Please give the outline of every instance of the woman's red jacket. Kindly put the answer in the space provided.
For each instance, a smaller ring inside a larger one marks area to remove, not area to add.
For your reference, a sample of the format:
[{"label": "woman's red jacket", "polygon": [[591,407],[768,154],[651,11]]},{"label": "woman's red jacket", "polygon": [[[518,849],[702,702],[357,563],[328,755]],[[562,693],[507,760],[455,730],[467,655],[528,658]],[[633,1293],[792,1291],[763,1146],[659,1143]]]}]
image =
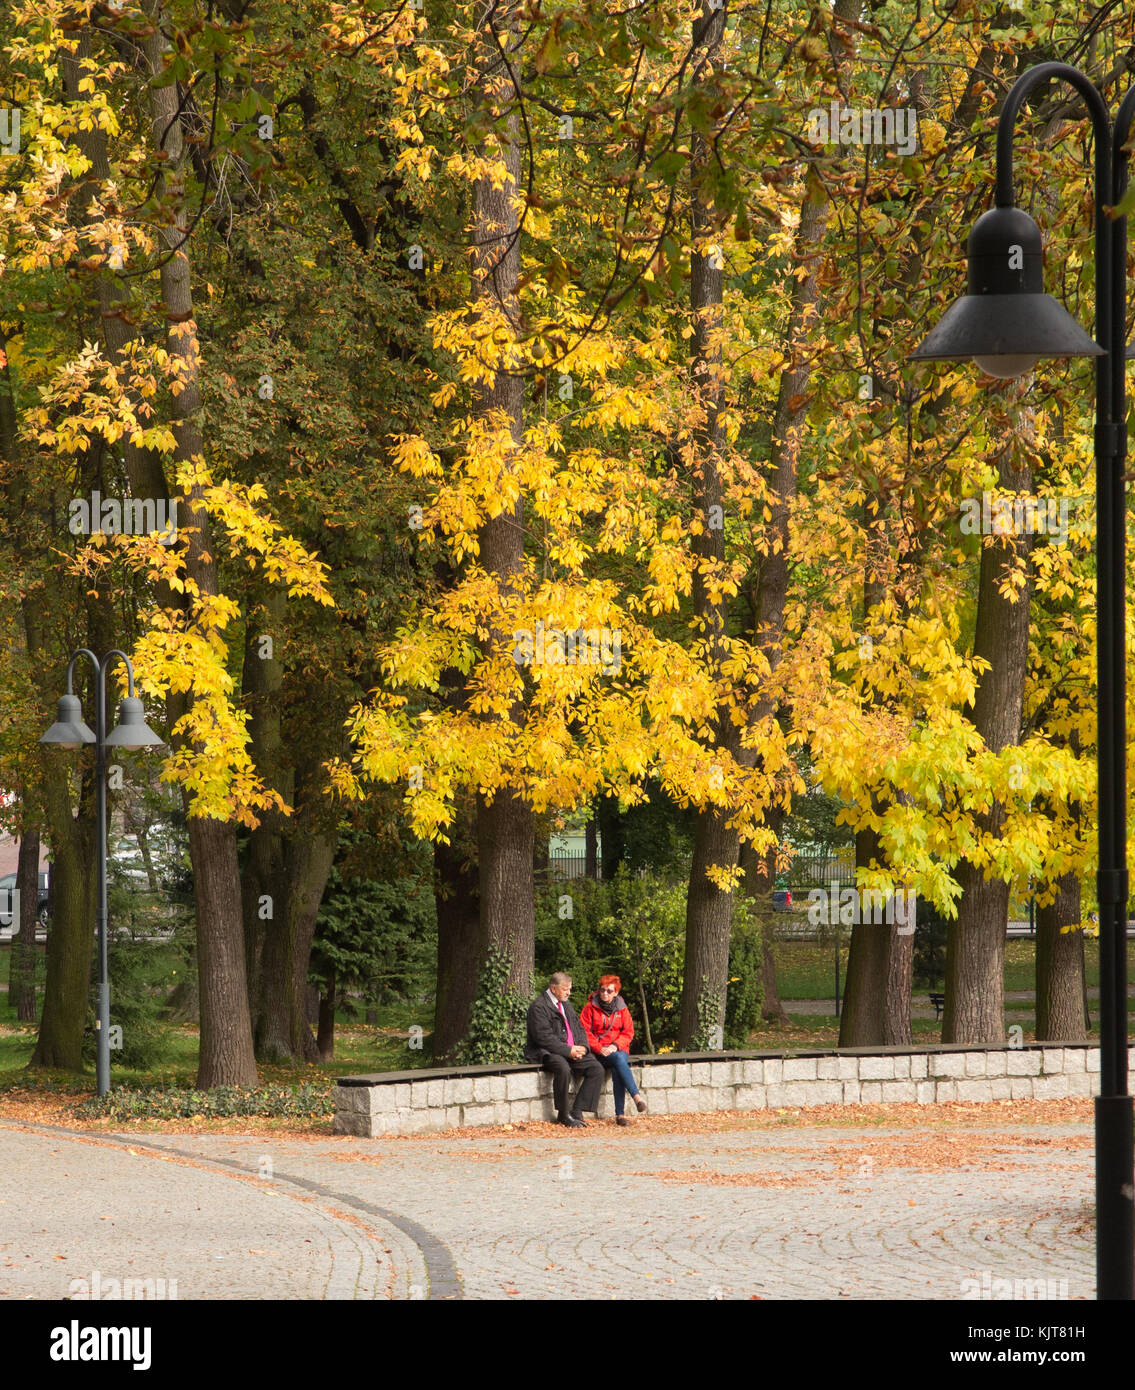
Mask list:
[{"label": "woman's red jacket", "polygon": [[617,1008],[609,1015],[597,1006],[592,995],[579,1014],[580,1021],[585,1031],[591,1051],[598,1054],[604,1047],[612,1045],[629,1054],[630,1043],[634,1036],[634,1028],[629,1011],[619,995]]}]

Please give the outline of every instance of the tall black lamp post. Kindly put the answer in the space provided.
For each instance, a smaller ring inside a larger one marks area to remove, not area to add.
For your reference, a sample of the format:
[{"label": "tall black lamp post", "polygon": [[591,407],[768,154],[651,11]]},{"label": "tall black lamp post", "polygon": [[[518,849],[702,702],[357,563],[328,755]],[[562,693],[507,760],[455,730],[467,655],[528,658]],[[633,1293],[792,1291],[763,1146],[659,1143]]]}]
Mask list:
[{"label": "tall black lamp post", "polygon": [[[968,242],[969,293],[955,302],[912,356],[912,360],[973,360],[989,375],[1008,379],[1024,373],[1043,357],[1096,357],[1097,611],[1099,851],[1101,1092],[1095,1103],[1097,1258],[1097,1297],[1131,1300],[1135,1294],[1135,1210],[1133,1186],[1133,1103],[1128,1093],[1126,927],[1127,912],[1125,730],[1125,509],[1124,463],[1127,447],[1125,370],[1126,218],[1109,218],[1105,209],[1120,202],[1127,186],[1127,144],[1135,111],[1135,88],[1123,99],[1113,127],[1104,98],[1082,71],[1063,63],[1047,62],[1027,70],[1012,86],[1000,114],[997,133],[995,207],[976,221]],[[1095,229],[1096,339],[1094,343],[1057,301],[1043,293],[1040,231],[1031,217],[1014,206],[1012,175],[1013,125],[1023,103],[1034,89],[1053,80],[1066,81],[1083,96],[1091,117],[1095,151]]]},{"label": "tall black lamp post", "polygon": [[[142,703],[135,695],[133,670],[128,655],[114,648],[100,660],[89,649],[80,649],[71,655],[68,668],[66,693],[58,702],[57,720],[39,742],[73,750],[94,743],[96,750],[98,864],[98,901],[97,920],[99,963],[96,1075],[98,1096],[107,1095],[110,1083],[110,1028],[107,932],[108,922],[107,893],[107,811],[106,756],[108,747],[132,750],[163,745],[163,740],[146,725]],[[92,732],[82,719],[80,701],[73,693],[72,681],[74,664],[82,656],[89,658],[96,671],[96,731]],[[106,730],[106,674],[115,657],[120,657],[127,667],[129,693],[120,704],[120,723],[108,734]]]}]

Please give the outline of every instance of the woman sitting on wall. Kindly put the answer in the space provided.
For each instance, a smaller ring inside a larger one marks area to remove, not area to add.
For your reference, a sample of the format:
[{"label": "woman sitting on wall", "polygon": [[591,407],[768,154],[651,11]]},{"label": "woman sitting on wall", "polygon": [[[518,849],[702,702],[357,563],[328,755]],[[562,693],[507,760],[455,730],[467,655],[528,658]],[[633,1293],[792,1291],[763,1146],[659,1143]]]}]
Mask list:
[{"label": "woman sitting on wall", "polygon": [[617,1124],[624,1126],[631,1122],[624,1114],[625,1096],[629,1091],[639,1112],[647,1110],[646,1101],[634,1080],[628,1058],[630,1043],[634,1035],[634,1028],[628,1008],[620,993],[621,981],[617,975],[604,975],[580,1014],[580,1021],[585,1031],[591,1052],[612,1075],[612,1090]]}]

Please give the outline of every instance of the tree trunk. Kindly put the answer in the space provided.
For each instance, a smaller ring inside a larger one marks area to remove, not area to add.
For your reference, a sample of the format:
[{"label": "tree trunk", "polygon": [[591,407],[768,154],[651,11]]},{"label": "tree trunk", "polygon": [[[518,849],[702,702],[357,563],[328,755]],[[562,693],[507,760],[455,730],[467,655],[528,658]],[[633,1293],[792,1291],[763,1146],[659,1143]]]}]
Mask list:
[{"label": "tree trunk", "polygon": [[1036,947],[1036,1041],[1086,1041],[1084,950],[1082,929],[1064,933],[1060,928],[1070,925],[1078,927],[1081,919],[1081,889],[1078,875],[1070,872],[1058,880],[1055,902],[1038,909]]},{"label": "tree trunk", "polygon": [[[82,780],[78,815],[72,808],[72,755],[55,751],[36,750],[42,770],[41,788],[47,838],[53,855],[51,879],[51,920],[47,936],[45,988],[37,1042],[29,1066],[81,1071],[83,1067],[82,1051],[94,946],[96,821],[93,811],[93,776],[90,771]],[[51,708],[57,695],[58,672],[54,669],[43,628],[44,599],[41,591],[24,597],[22,612],[28,657],[37,676],[43,708]]]},{"label": "tree trunk", "polygon": [[479,894],[482,946],[481,960],[493,948],[505,954],[511,962],[507,986],[528,993],[534,971],[534,891],[532,865],[532,812],[522,801],[505,792],[499,792],[491,806],[478,796],[478,834]]},{"label": "tree trunk", "polygon": [[[1004,1044],[1003,968],[1010,886],[1007,881],[986,879],[980,868],[965,860],[956,875],[962,890],[957,920],[949,926],[942,1042]],[[971,718],[986,747],[994,753],[1018,742],[1028,656],[1030,585],[1028,579],[1012,603],[999,590],[1014,560],[1013,540],[1019,550],[1028,552],[1030,537],[993,538],[982,548],[974,654],[991,663],[979,678]],[[1002,490],[1031,493],[1032,481],[1028,467],[1014,468],[1009,449],[1000,458],[999,479]],[[993,841],[1000,836],[1004,818],[1003,806],[995,800],[988,811],[977,818],[979,833]]]},{"label": "tree trunk", "polygon": [[273,648],[270,656],[261,641],[268,634],[280,635],[287,601],[281,590],[269,589],[249,613],[242,684],[248,708],[251,751],[258,770],[268,783],[296,808],[290,819],[277,812],[265,812],[250,835],[241,876],[245,952],[256,1059],[282,1065],[318,1060],[317,1044],[307,1019],[305,993],[316,920],[337,845],[332,830],[319,827],[319,792],[305,796],[317,783],[313,766],[305,761],[293,769],[286,758],[281,727],[283,667]]},{"label": "tree trunk", "polygon": [[[279,641],[284,615],[285,599],[281,592],[269,589],[248,609],[241,689],[247,711],[250,753],[261,776],[289,801],[292,790],[282,772],[281,697],[283,675],[282,664],[275,654],[265,655],[261,640],[266,634]],[[268,924],[286,910],[279,891],[286,880],[282,816],[274,810],[260,814],[260,823],[250,833],[241,868],[241,894],[246,966],[250,1011],[255,1026],[266,1002],[261,975],[261,961]]]},{"label": "tree trunk", "polygon": [[[791,552],[789,518],[798,489],[798,466],[802,436],[806,426],[810,378],[810,352],[818,293],[817,276],[822,240],[827,220],[826,198],[805,197],[793,245],[789,316],[785,338],[785,365],[780,372],[767,471],[770,516],[761,549],[746,589],[753,637],[774,676],[781,662]],[[765,996],[762,1013],[765,1019],[788,1022],[777,993],[771,934],[766,930],[763,941]],[[780,700],[774,687],[758,693],[753,715],[757,722],[776,714]],[[840,20],[856,19],[858,8],[854,0],[835,0],[833,15]],[[765,822],[779,834],[782,817],[779,808],[771,807]],[[770,859],[768,890],[770,898],[775,886],[774,861]],[[845,41],[852,31],[841,25]]]},{"label": "tree trunk", "polygon": [[334,1054],[336,987],[335,971],[331,970],[319,999],[317,1044],[320,1061],[327,1062],[333,1060]]},{"label": "tree trunk", "polygon": [[475,863],[469,863],[470,847],[465,844],[465,824],[450,827],[451,844],[434,843],[434,877],[437,924],[437,980],[433,1040],[433,1060],[439,1065],[450,1060],[468,1031],[480,963],[478,888],[479,881]]},{"label": "tree trunk", "polygon": [[[890,987],[890,938],[894,930],[892,926],[866,921],[853,924],[840,1026],[839,1047],[859,1047],[880,1045],[883,1041],[888,992]],[[883,853],[876,832],[868,829],[856,833],[856,870],[879,863]],[[909,985],[908,981],[907,1012],[909,1017]]]},{"label": "tree trunk", "polygon": [[534,822],[533,856],[533,874],[534,888],[542,892],[546,890],[550,882],[550,839],[549,820],[547,816],[541,816]]},{"label": "tree trunk", "polygon": [[53,912],[47,940],[45,987],[40,1027],[30,1066],[82,1071],[82,1050],[93,956],[95,893],[93,820],[72,815],[68,768],[50,766],[45,784],[49,839],[53,852]]},{"label": "tree trunk", "polygon": [[[93,938],[93,817],[88,793],[84,815],[77,819],[72,810],[72,765],[69,754],[37,748],[28,757],[28,781],[34,776],[43,815],[43,829],[54,856],[51,927],[48,934],[43,1008],[37,1042],[30,1065],[81,1071]],[[29,565],[41,557],[35,539],[29,539],[27,512],[39,499],[30,495],[28,470],[23,466],[18,432],[17,399],[7,352],[0,373],[0,451],[11,465],[8,504],[10,531],[20,547],[19,560]],[[49,603],[42,584],[26,584],[19,608],[27,659],[44,711],[53,709],[60,692],[61,671],[44,622]],[[7,338],[0,327],[0,348],[7,348]],[[30,898],[34,914],[38,894]]]},{"label": "tree trunk", "polygon": [[[480,152],[501,161],[507,176],[495,189],[491,177],[478,178],[473,189],[473,295],[488,317],[504,315],[513,326],[518,324],[518,282],[520,271],[519,215],[513,202],[520,184],[521,145],[514,78],[519,81],[520,64],[515,52],[520,31],[518,10],[510,6],[496,14],[493,34],[479,35],[477,101],[496,113],[509,110],[504,122],[498,123],[496,147]],[[533,870],[534,818],[530,806],[503,785],[491,796],[477,795],[477,820],[481,953],[496,947],[510,958],[509,985],[527,992],[534,967],[534,893]],[[518,497],[514,507],[483,523],[478,534],[481,564],[494,576],[504,597],[512,590],[523,562],[523,497]],[[523,443],[523,378],[498,365],[491,385],[480,386],[476,413],[488,428],[499,428],[503,418],[516,449]],[[486,650],[509,640],[510,634],[496,628],[487,637]],[[501,49],[513,54],[506,66]]]},{"label": "tree trunk", "polygon": [[590,880],[595,880],[599,877],[597,820],[593,809],[589,812],[585,827],[584,876]]},{"label": "tree trunk", "polygon": [[[841,1019],[841,1044],[849,1046],[902,1045],[913,1041],[910,1011],[913,964],[913,933],[900,935],[898,922],[879,924],[872,913],[859,913],[852,925],[847,988],[860,1000]],[[863,509],[866,534],[864,588],[864,635],[869,635],[878,606],[886,604],[890,528],[882,512],[882,501],[877,495],[869,497]],[[870,830],[856,838],[857,880],[859,869],[892,869],[880,837]],[[874,707],[885,708],[893,702],[870,684],[864,694]],[[882,798],[871,793],[870,804],[876,815],[886,809]],[[909,599],[898,599],[903,616],[909,615]],[[870,981],[864,977],[873,971],[879,974]],[[861,906],[865,900],[857,886]]]},{"label": "tree trunk", "polygon": [[[691,215],[691,306],[693,313],[690,371],[691,391],[699,410],[694,429],[694,511],[702,526],[693,543],[702,564],[694,575],[693,604],[707,643],[707,662],[716,675],[727,656],[728,609],[724,598],[716,593],[718,573],[725,560],[724,497],[718,454],[722,439],[719,418],[724,399],[721,346],[723,315],[724,263],[722,249],[711,244],[725,236],[722,223],[699,184],[712,157],[710,140],[695,131],[690,137]],[[681,1050],[707,1046],[707,1034],[724,1028],[730,936],[734,895],[707,876],[710,870],[732,870],[737,866],[740,841],[737,830],[728,825],[732,811],[709,803],[697,810],[687,902],[685,950],[679,1041]],[[698,72],[712,76],[712,65],[725,31],[726,7],[715,9],[706,1],[694,22],[692,44]],[[729,709],[720,711],[713,745],[737,758],[741,749]]]},{"label": "tree trunk", "polygon": [[[197,909],[201,1042],[197,1085],[201,1090],[220,1085],[254,1086],[257,1081],[248,993],[235,823],[190,815],[189,832]],[[183,389],[170,403],[171,423],[176,442],[175,458],[178,464],[203,459],[204,445],[200,424],[203,411],[199,350],[194,318],[187,243],[188,225],[184,201],[179,199],[171,211],[165,237],[171,253],[159,270],[162,297],[169,324],[166,346],[171,359],[178,360]],[[149,93],[153,141],[168,154],[157,181],[160,198],[181,175],[187,158],[176,85],[151,85]],[[188,493],[186,572],[202,597],[216,597],[220,591],[216,552],[201,487],[195,484]],[[151,73],[157,78],[163,71],[162,57],[169,44],[163,33],[164,2],[156,0],[149,6],[156,33],[141,41]]]},{"label": "tree trunk", "polygon": [[[235,823],[189,817],[190,841],[197,907],[198,962],[202,1038],[198,1085],[255,1084],[256,1076],[247,992]],[[171,400],[170,413],[179,464],[203,456],[199,347],[193,317],[184,200],[168,211],[163,230],[170,254],[160,268],[161,299],[168,319],[167,352],[178,361],[183,390]],[[153,147],[165,155],[152,191],[159,200],[183,177],[187,156],[177,86],[150,84],[148,93]],[[199,486],[191,490],[181,524],[188,537],[186,572],[202,598],[219,595],[217,560]],[[168,501],[171,493],[160,454],[123,442],[123,451],[133,495]],[[111,359],[117,359],[136,330],[112,312],[125,293],[104,276],[98,282],[102,320]],[[147,0],[152,30],[133,50],[151,78],[161,76],[167,43],[164,0]],[[104,131],[77,132],[74,140],[91,161],[90,173],[75,201],[85,200],[110,177]],[[82,30],[77,52],[62,56],[65,89],[72,98],[77,94],[81,59],[89,53],[90,31]],[[187,709],[186,697],[172,694],[167,701],[167,720],[172,725]],[[185,601],[160,583],[156,601],[170,608]],[[216,987],[217,998],[207,996]]]},{"label": "tree trunk", "polygon": [[199,1090],[219,1086],[256,1086],[257,1076],[253,1054],[244,963],[243,936],[239,928],[239,877],[235,837],[226,823],[207,817],[191,817],[187,822],[194,873],[197,910],[197,955],[200,1025],[200,1048],[197,1083]]},{"label": "tree trunk", "polygon": [[740,841],[736,831],[725,827],[726,816],[702,813],[697,818],[687,903],[685,956],[679,1048],[683,1051],[714,1046],[708,1035],[724,1027],[730,937],[734,895],[719,888],[705,875],[709,866],[731,866],[737,862]]},{"label": "tree trunk", "polygon": [[255,1035],[257,1057],[265,1062],[291,1063],[314,1060],[316,1050],[306,1018],[305,992],[316,920],[335,853],[335,842],[328,836],[312,830],[287,837],[286,872],[274,917],[266,921],[261,972],[261,1004]]},{"label": "tree trunk", "polygon": [[596,811],[600,842],[600,875],[605,882],[612,882],[625,855],[625,829],[623,815],[616,797],[606,796],[599,799]]},{"label": "tree trunk", "polygon": [[[910,1044],[913,1039],[911,1008],[914,933],[899,933],[898,922],[882,926],[888,941],[888,967],[884,995],[883,1042],[884,1046],[900,1046]],[[914,928],[913,908],[907,926]]]},{"label": "tree trunk", "polygon": [[[744,874],[744,887],[746,895],[756,903],[756,914],[761,927],[763,999],[762,1004],[762,1019],[781,1024],[788,1024],[788,1017],[779,998],[774,948],[775,932],[775,909],[774,905],[776,850],[774,845],[763,858],[750,844],[746,843],[740,849],[740,861]],[[771,810],[766,822],[779,836],[784,820],[783,808],[776,807]]]},{"label": "tree trunk", "polygon": [[9,982],[9,1002],[16,1010],[17,1019],[22,1022],[34,1022],[36,1018],[35,966],[36,960],[35,934],[38,917],[38,897],[40,838],[38,831],[25,830],[20,840],[18,855],[17,880],[20,907],[17,932],[12,941]]}]

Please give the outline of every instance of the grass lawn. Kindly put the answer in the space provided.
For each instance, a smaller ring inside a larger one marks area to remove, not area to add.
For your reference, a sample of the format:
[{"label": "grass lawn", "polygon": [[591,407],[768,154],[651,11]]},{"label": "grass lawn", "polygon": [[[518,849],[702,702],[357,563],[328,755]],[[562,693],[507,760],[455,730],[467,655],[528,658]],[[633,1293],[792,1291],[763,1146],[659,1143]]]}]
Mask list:
[{"label": "grass lawn", "polygon": [[[427,1033],[425,1050],[409,1048],[411,1025],[428,1025],[433,1007],[404,1003],[378,1008],[378,1024],[367,1025],[341,1011],[337,1016],[334,1060],[295,1067],[260,1065],[261,1084],[290,1086],[325,1082],[329,1088],[335,1076],[361,1072],[405,1070],[430,1065]],[[114,1084],[192,1087],[196,1076],[199,1041],[198,1028],[187,1024],[170,1025],[166,1028],[167,1055],[161,1063],[145,1070],[122,1065],[110,1054]],[[18,1022],[6,995],[10,952],[6,943],[0,950],[0,1091],[26,1088],[33,1077],[26,1069],[35,1046],[37,1025]],[[36,1087],[68,1093],[90,1092],[95,1088],[93,1056],[84,1075],[50,1070],[35,1073]]]},{"label": "grass lawn", "polygon": [[[779,995],[784,1000],[833,998],[835,991],[835,942],[825,945],[807,941],[785,940],[776,942],[774,947]],[[1035,990],[1036,940],[1016,938],[1005,943],[1005,991]],[[1085,972],[1089,989],[1099,987],[1099,940],[1085,938]],[[840,948],[840,971],[841,993],[847,978],[848,945],[845,941]],[[1135,984],[1135,941],[1128,941],[1128,978]],[[925,994],[929,986],[915,986],[915,994]]]},{"label": "grass lawn", "polygon": [[[789,1025],[764,1024],[750,1036],[748,1047],[757,1050],[783,1050],[834,1047],[838,1045],[839,1021],[833,1014],[796,1014],[788,1012]],[[1006,1005],[1006,1027],[1021,1026],[1022,1040],[1028,1042],[1035,1041],[1035,1011],[1031,1002],[1022,1001]],[[912,1035],[915,1045],[937,1044],[941,1041],[941,1020],[916,1018],[912,1020]],[[1098,1011],[1093,1007],[1091,1037],[1098,1037]],[[1128,999],[1129,1018],[1135,1012],[1135,1000]],[[1135,1026],[1130,1030],[1135,1035]]]}]

